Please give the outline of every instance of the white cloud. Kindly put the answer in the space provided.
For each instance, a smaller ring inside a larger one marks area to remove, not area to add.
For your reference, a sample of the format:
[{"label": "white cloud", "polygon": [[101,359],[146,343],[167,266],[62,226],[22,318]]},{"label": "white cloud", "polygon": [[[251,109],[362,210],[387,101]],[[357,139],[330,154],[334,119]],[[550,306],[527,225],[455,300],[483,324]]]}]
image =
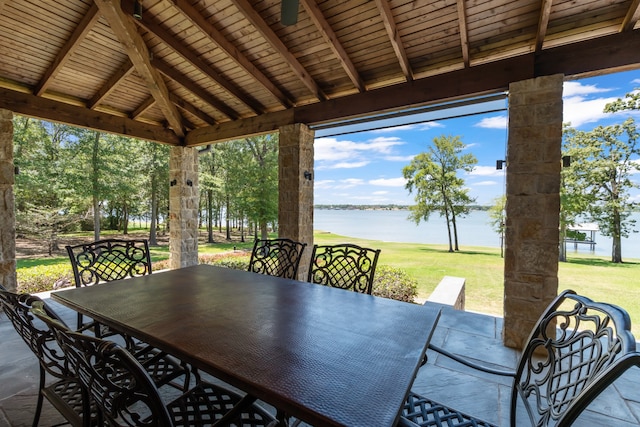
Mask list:
[{"label": "white cloud", "polygon": [[349,140],[340,140],[334,137],[330,138],[319,138],[314,141],[314,157],[316,164],[316,169],[333,169],[360,168],[369,164],[378,157],[385,157],[393,154],[394,146],[406,144],[401,138],[394,136],[380,136],[364,142],[357,142]]},{"label": "white cloud", "polygon": [[605,88],[599,88],[595,85],[585,85],[577,81],[566,81],[563,85],[563,97],[570,97],[582,95],[587,95],[597,93],[609,92],[613,89]]},{"label": "white cloud", "polygon": [[491,181],[487,180],[485,181],[481,181],[473,184],[473,186],[492,186],[499,185],[502,183],[495,181]]},{"label": "white cloud", "polygon": [[605,113],[604,108],[607,104],[615,101],[618,97],[602,98],[588,100],[580,96],[574,96],[563,99],[563,122],[568,123],[573,127],[578,127],[585,124],[596,122],[606,117],[610,118],[614,115],[610,113]]},{"label": "white cloud", "polygon": [[435,128],[442,128],[446,126],[436,121],[430,121],[428,122],[413,124],[402,125],[398,126],[372,130],[371,133],[388,133],[400,131],[426,131]]},{"label": "white cloud", "polygon": [[636,84],[640,84],[640,79],[633,79],[631,82],[631,83]]},{"label": "white cloud", "polygon": [[506,115],[496,116],[492,117],[484,118],[473,126],[477,127],[495,129],[505,129],[507,126],[508,120]]},{"label": "white cloud", "polygon": [[409,155],[405,156],[388,156],[384,157],[384,160],[396,162],[410,162],[416,156],[414,155]]},{"label": "white cloud", "polygon": [[491,176],[502,177],[504,174],[504,170],[497,170],[495,166],[475,166],[473,170],[468,174],[471,176]]},{"label": "white cloud", "polygon": [[387,187],[404,187],[406,183],[405,178],[401,177],[395,178],[385,178],[369,180],[369,184],[378,186]]}]

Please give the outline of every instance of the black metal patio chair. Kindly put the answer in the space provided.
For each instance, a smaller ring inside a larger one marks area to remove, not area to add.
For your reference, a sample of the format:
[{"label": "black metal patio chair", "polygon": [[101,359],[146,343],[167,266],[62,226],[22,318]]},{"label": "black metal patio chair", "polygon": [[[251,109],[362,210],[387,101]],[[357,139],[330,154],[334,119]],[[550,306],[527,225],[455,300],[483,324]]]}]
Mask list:
[{"label": "black metal patio chair", "polygon": [[291,279],[297,279],[297,274],[302,254],[306,246],[306,243],[297,242],[293,240],[285,238],[278,238],[274,239],[256,239],[251,255],[248,271],[274,276]]},{"label": "black metal patio chair", "polygon": [[371,249],[352,244],[341,244],[339,245],[314,245],[308,275],[308,282],[320,284],[338,288],[347,289],[362,293],[372,294],[374,276],[380,251],[379,249]]},{"label": "black metal patio chair", "polygon": [[[152,266],[147,239],[106,239],[97,241],[65,247],[71,263],[76,287],[90,286],[122,279],[152,274]],[[85,326],[82,314],[78,313],[78,321],[77,328],[79,329]],[[100,329],[96,328],[96,333],[100,335]]]},{"label": "black metal patio chair", "polygon": [[[516,370],[512,372],[493,369],[447,351],[433,344],[429,344],[429,349],[474,369],[488,373],[512,378],[510,413],[510,426],[532,425],[537,427],[556,426],[569,426],[594,398],[631,365],[638,364],[635,339],[630,330],[630,318],[627,312],[621,308],[610,304],[595,302],[572,291],[563,291],[550,305],[537,322],[521,355]],[[406,401],[403,410],[402,426],[436,427],[475,426],[489,427],[494,425],[456,410],[448,406],[412,392]],[[475,355],[476,360],[482,359],[482,355]]]},{"label": "black metal patio chair", "polygon": [[148,374],[135,358],[124,348],[113,342],[100,338],[74,332],[58,321],[48,316],[39,304],[35,304],[31,311],[48,325],[66,356],[70,366],[70,370],[76,373],[82,385],[84,400],[91,399],[98,408],[99,425],[120,426],[199,426],[210,425],[254,427],[265,426],[275,423],[275,419],[265,410],[255,403],[255,399],[249,396],[243,397],[225,388],[201,380],[191,389],[165,405],[158,389]]}]

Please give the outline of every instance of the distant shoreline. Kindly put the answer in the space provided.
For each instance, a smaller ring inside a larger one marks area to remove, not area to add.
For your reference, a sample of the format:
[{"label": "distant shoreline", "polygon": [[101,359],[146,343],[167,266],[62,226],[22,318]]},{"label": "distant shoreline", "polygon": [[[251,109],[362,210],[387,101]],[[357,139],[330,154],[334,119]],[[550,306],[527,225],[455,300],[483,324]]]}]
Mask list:
[{"label": "distant shoreline", "polygon": [[[407,205],[397,205],[393,204],[387,205],[362,205],[340,204],[334,205],[314,205],[314,209],[321,210],[383,210],[390,211],[409,210],[411,206]],[[487,211],[491,206],[471,205],[469,210]]]}]

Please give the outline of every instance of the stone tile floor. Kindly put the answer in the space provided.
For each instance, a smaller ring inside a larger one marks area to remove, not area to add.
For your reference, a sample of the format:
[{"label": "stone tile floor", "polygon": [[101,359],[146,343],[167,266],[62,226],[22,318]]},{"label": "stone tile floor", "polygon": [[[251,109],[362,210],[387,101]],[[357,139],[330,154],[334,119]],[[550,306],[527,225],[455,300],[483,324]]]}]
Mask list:
[{"label": "stone tile floor", "polygon": [[[413,386],[413,391],[499,425],[508,426],[509,388],[508,379],[479,375],[430,351],[428,355],[428,364],[420,369]],[[0,316],[0,427],[18,427],[31,426],[37,393],[38,368],[36,359],[15,331],[3,312]],[[503,319],[486,315],[460,311],[445,307],[432,342],[451,351],[508,368],[514,367],[518,356],[517,352],[502,345],[500,337]],[[576,422],[576,426],[614,426],[624,427],[640,425],[640,369],[634,368],[606,390]],[[45,401],[40,426],[52,426],[65,420]],[[68,324],[74,325],[76,314],[54,302],[49,301]]]}]

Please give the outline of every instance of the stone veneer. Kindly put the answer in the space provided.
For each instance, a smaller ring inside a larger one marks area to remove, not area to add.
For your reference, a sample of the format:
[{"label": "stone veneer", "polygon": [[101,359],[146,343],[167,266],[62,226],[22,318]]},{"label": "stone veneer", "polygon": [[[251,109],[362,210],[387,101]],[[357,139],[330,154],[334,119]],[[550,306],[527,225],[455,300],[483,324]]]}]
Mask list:
[{"label": "stone veneer", "polygon": [[504,290],[504,318],[503,341],[507,347],[522,348],[539,316],[558,293],[559,226],[561,154],[563,107],[562,99],[563,75],[553,75],[512,83],[509,89],[509,134],[507,150],[506,220],[505,241]]},{"label": "stone veneer", "polygon": [[[170,153],[169,171],[170,199],[169,207],[170,249],[170,269],[176,269],[198,264],[198,216],[199,202],[198,179],[198,150],[193,147],[172,147]],[[170,184],[175,180],[175,185]]]},{"label": "stone veneer", "polygon": [[[307,244],[302,256],[298,273],[298,278],[306,281],[313,243],[313,208],[314,152],[313,148],[314,132],[303,124],[295,124],[279,128],[279,215],[278,219],[279,227],[278,233],[279,237],[287,238]],[[304,177],[307,172],[311,174],[308,178]]]},{"label": "stone veneer", "polygon": [[13,113],[8,110],[4,110],[0,109],[0,284],[11,291],[17,289],[16,268],[16,244],[14,187],[15,177],[15,169],[13,161]]}]

